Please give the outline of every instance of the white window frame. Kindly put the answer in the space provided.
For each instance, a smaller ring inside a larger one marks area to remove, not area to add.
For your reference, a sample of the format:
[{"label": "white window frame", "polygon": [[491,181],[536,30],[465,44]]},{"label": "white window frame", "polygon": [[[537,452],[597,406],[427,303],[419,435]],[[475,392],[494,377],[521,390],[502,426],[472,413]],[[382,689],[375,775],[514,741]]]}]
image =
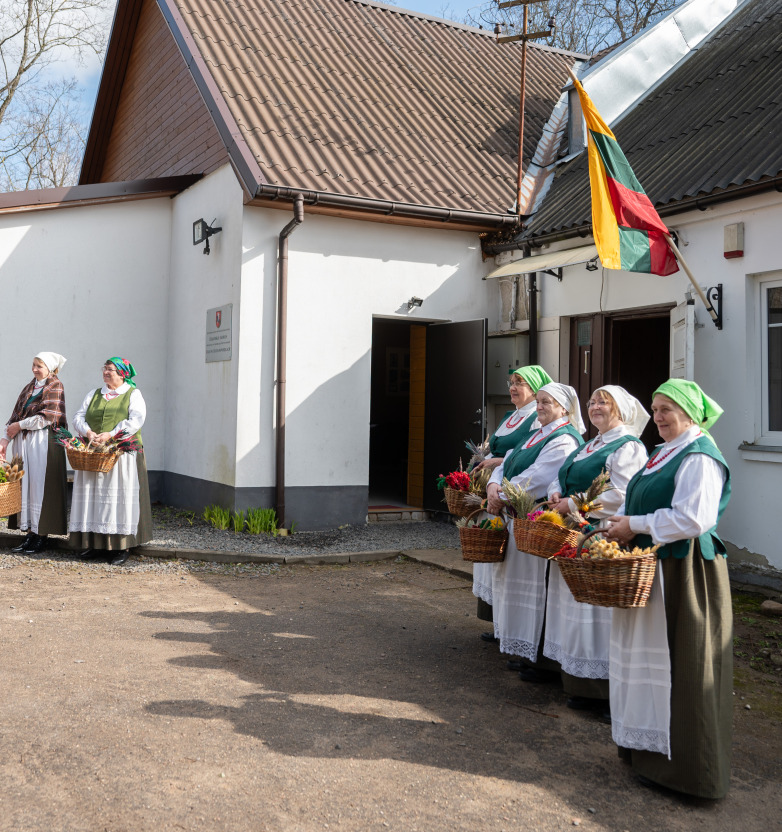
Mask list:
[{"label": "white window frame", "polygon": [[[768,445],[778,445],[782,448],[782,430],[775,431],[769,430],[768,383],[768,309],[767,305],[768,289],[782,287],[782,273],[777,272],[758,281],[759,296],[757,305],[758,313],[758,370],[757,381],[760,394],[760,405],[758,413],[758,435],[760,443]],[[776,328],[782,324],[774,324]]]}]

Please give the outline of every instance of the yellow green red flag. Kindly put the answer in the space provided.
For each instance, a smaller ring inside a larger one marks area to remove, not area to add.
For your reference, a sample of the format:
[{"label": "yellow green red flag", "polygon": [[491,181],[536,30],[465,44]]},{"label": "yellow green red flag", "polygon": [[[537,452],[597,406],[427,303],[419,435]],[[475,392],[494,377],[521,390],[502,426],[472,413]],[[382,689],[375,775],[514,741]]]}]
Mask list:
[{"label": "yellow green red flag", "polygon": [[573,80],[579,95],[588,133],[588,155],[591,190],[593,235],[602,266],[613,269],[667,275],[678,272],[677,260],[663,236],[669,233],[635,175],[609,127],[605,123],[581,84]]}]

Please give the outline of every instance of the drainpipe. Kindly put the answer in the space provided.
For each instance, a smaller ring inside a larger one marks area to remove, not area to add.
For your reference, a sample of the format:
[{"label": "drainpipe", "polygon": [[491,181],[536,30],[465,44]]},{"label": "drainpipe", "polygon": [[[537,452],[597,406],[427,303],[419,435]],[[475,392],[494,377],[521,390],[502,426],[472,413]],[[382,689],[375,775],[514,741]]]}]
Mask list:
[{"label": "drainpipe", "polygon": [[288,241],[288,237],[304,219],[304,197],[298,194],[293,201],[293,218],[280,232],[278,246],[278,295],[277,318],[277,370],[276,411],[276,510],[278,526],[283,527],[285,520],[285,451],[286,369],[287,313]]},{"label": "drainpipe", "polygon": [[537,273],[533,272],[529,274],[529,364],[538,364],[538,346],[537,295],[538,291],[537,286]]}]

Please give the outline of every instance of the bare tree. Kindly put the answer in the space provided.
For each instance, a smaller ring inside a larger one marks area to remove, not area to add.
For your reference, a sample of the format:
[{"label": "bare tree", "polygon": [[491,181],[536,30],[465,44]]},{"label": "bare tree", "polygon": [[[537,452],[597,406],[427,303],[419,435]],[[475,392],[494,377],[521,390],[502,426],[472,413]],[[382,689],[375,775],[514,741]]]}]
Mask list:
[{"label": "bare tree", "polygon": [[[548,20],[553,17],[557,24],[552,38],[545,42],[552,46],[585,54],[592,54],[627,39],[681,3],[683,0],[545,0],[528,6],[530,32],[548,30]],[[503,34],[514,34],[521,31],[523,11],[520,7],[499,11],[496,0],[486,0],[475,13],[468,13],[466,23],[491,28],[498,22],[503,24]]]},{"label": "bare tree", "polygon": [[[0,168],[3,172],[0,187],[48,187],[53,182],[60,184],[72,181],[76,173],[83,140],[84,126],[78,115],[76,83],[68,80],[53,80],[52,65],[67,58],[79,62],[88,53],[103,54],[106,40],[106,13],[112,0],[1,0],[0,5]],[[64,155],[78,153],[76,161],[64,162]]]}]

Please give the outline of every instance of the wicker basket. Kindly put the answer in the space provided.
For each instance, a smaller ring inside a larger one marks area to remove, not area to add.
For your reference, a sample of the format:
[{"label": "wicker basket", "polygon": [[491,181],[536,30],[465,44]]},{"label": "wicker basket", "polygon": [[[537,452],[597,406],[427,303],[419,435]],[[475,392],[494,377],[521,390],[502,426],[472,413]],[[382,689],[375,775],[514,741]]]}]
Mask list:
[{"label": "wicker basket", "polygon": [[8,482],[0,484],[0,517],[8,517],[21,511],[22,502],[21,479],[13,482]]},{"label": "wicker basket", "polygon": [[[559,565],[561,573],[576,601],[604,607],[631,608],[642,607],[647,604],[655,576],[657,557],[654,553],[640,556],[611,559],[584,559],[580,557],[583,540],[575,558],[557,557],[556,561]],[[599,532],[598,530],[583,539]]]},{"label": "wicker basket", "polygon": [[[476,527],[460,527],[459,530],[463,560],[482,563],[489,563],[500,562],[504,560],[506,544],[508,536],[507,527],[499,530],[491,529],[483,529]],[[481,512],[482,508],[469,513],[468,518]]]},{"label": "wicker basket", "polygon": [[535,524],[531,521],[525,518],[516,517],[513,522],[513,527],[514,537],[517,548],[521,551],[528,551],[528,537],[531,530]]},{"label": "wicker basket", "polygon": [[565,545],[576,545],[580,532],[540,520],[532,523],[527,535],[525,551],[533,555],[546,558],[551,558]]},{"label": "wicker basket", "polygon": [[66,450],[68,460],[71,466],[75,470],[90,471],[95,472],[106,473],[112,470],[119,456],[119,452],[94,452],[79,450],[67,447]]},{"label": "wicker basket", "polygon": [[461,491],[446,486],[444,489],[445,495],[445,499],[449,512],[453,515],[459,517],[466,517],[475,511],[474,506],[469,506],[464,504],[469,492]]}]

